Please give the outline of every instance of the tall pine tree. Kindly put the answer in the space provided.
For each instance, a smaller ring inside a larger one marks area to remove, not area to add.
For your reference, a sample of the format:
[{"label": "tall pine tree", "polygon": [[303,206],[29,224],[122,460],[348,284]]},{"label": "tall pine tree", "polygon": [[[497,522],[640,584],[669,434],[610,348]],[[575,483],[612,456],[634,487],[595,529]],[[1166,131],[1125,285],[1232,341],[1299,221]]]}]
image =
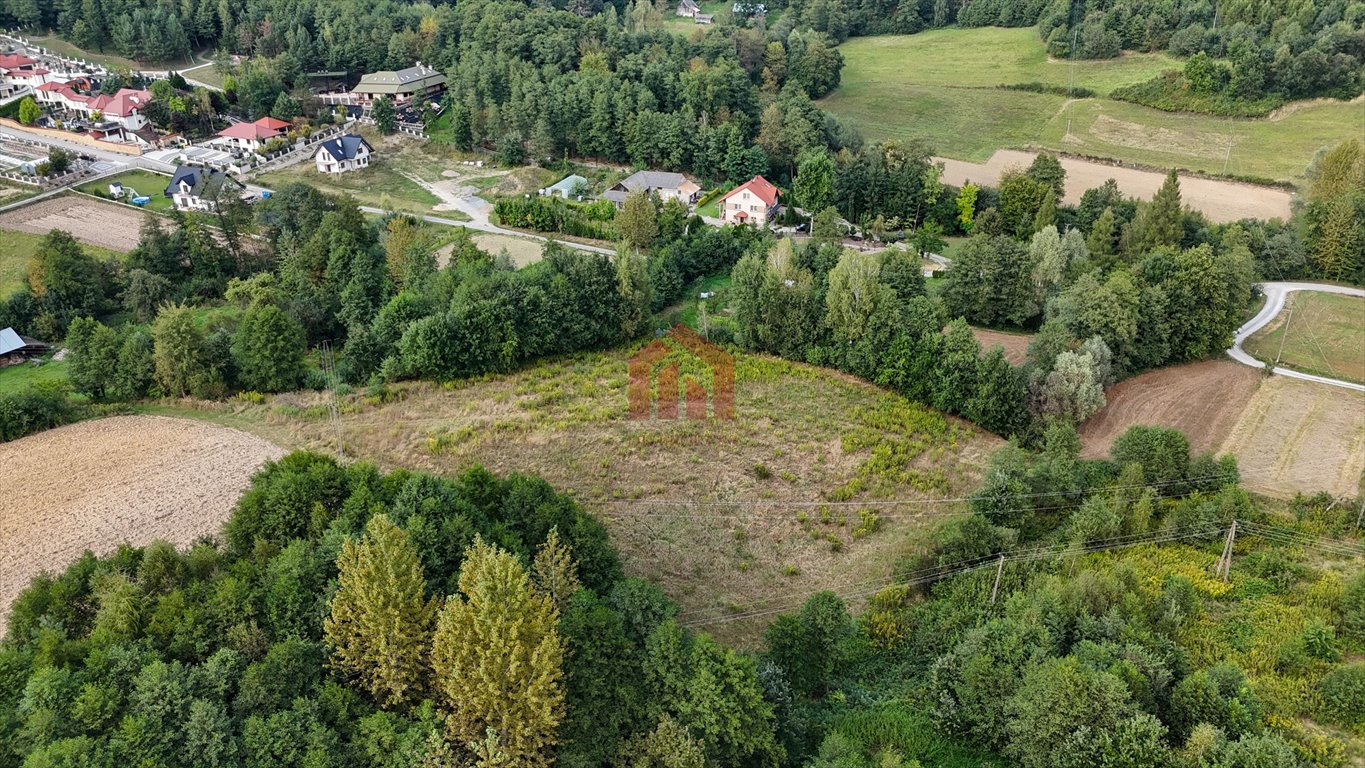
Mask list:
[{"label": "tall pine tree", "polygon": [[550,598],[536,590],[526,569],[513,555],[478,538],[467,552],[459,577],[460,594],[449,598],[440,616],[433,643],[432,662],[449,740],[462,744],[483,743],[490,728],[498,736],[500,750],[517,766],[548,766],[552,762],[557,728],[564,718],[563,643],[557,631],[558,614]]},{"label": "tall pine tree", "polygon": [[419,557],[407,534],[381,513],[370,519],[363,541],[346,540],[338,561],[338,591],[331,604],[331,614],[324,622],[325,638],[332,651],[332,664],[342,672],[356,676],[359,686],[385,708],[404,708],[422,699],[436,603],[425,598],[425,584]]}]

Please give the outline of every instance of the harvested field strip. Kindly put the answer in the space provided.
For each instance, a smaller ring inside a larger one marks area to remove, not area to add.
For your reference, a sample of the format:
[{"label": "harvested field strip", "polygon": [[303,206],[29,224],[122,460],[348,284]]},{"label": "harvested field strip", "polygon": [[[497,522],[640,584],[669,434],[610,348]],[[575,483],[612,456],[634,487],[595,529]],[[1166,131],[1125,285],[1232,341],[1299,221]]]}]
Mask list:
[{"label": "harvested field strip", "polygon": [[1274,375],[1263,383],[1220,449],[1237,456],[1245,487],[1271,495],[1289,496],[1296,492],[1312,493],[1323,491],[1335,494],[1354,495],[1360,493],[1365,463],[1365,395],[1341,388]]},{"label": "harvested field strip", "polygon": [[[1285,189],[1189,176],[1181,177],[1182,202],[1204,213],[1214,222],[1223,223],[1249,218],[1289,219],[1291,194]],[[1164,181],[1166,174],[1063,156],[1061,161],[1067,173],[1064,202],[1077,204],[1085,190],[1100,186],[1109,178],[1115,179],[1124,193],[1141,199],[1150,199]],[[994,186],[1005,171],[1028,166],[1037,155],[1033,152],[1000,149],[985,163],[974,163],[937,157],[945,166],[943,178],[945,182],[959,186],[967,181]]]},{"label": "harvested field strip", "polygon": [[1274,320],[1244,342],[1243,348],[1258,359],[1302,372],[1365,384],[1365,298],[1311,291],[1295,291],[1288,295],[1285,308]]},{"label": "harvested field strip", "polygon": [[40,572],[62,569],[87,549],[103,555],[125,541],[140,546],[161,538],[183,547],[201,536],[216,534],[254,471],[266,461],[284,454],[279,447],[247,433],[198,421],[151,416],[119,416],[70,425],[0,445],[0,473],[7,477],[25,479],[0,494],[0,630],[14,598]]},{"label": "harvested field strip", "polygon": [[983,353],[988,352],[995,346],[1002,347],[1006,358],[1012,365],[1021,365],[1026,359],[1028,346],[1033,338],[1032,334],[1013,333],[981,328],[972,328],[973,332],[976,338],[981,345]]}]

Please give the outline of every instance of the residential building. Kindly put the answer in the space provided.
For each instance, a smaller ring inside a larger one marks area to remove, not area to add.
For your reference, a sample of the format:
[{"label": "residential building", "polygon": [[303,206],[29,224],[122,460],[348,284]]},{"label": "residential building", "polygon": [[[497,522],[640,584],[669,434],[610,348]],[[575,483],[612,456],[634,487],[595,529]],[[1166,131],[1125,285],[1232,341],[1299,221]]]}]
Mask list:
[{"label": "residential building", "polygon": [[700,10],[698,3],[694,0],[680,0],[676,10],[676,15],[682,17],[694,17]]},{"label": "residential building", "polygon": [[579,175],[571,174],[550,186],[539,190],[540,196],[557,196],[567,200],[575,196],[579,190],[586,189],[588,185],[588,179]]},{"label": "residential building", "polygon": [[713,23],[714,19],[714,14],[697,13],[693,15],[694,23],[699,24],[708,25]]},{"label": "residential building", "polygon": [[721,220],[726,223],[747,224],[762,228],[766,226],[777,211],[777,203],[780,192],[776,187],[761,176],[756,176],[725,195],[721,202]]},{"label": "residential building", "polygon": [[167,197],[172,198],[177,209],[196,211],[210,211],[215,210],[217,202],[223,195],[239,194],[244,187],[241,183],[221,170],[186,164],[179,166],[163,194]]},{"label": "residential building", "polygon": [[117,128],[130,133],[139,131],[149,124],[144,111],[152,99],[151,91],[122,88],[113,95],[103,94],[87,95],[79,93],[68,83],[47,82],[34,89],[37,102],[58,110],[68,111],[97,123],[112,123]]},{"label": "residential building", "polygon": [[362,101],[367,102],[386,96],[397,103],[405,103],[413,100],[433,97],[444,91],[447,79],[445,74],[418,62],[415,66],[395,71],[383,71],[364,75],[357,86],[351,90],[351,94]]},{"label": "residential building", "polygon": [[664,201],[675,199],[689,206],[696,200],[701,188],[680,173],[649,171],[639,171],[613,186],[603,193],[602,198],[611,201],[619,210],[630,194],[641,191],[651,194],[656,194]]},{"label": "residential building", "polygon": [[210,143],[221,147],[252,152],[260,152],[268,141],[278,138],[285,138],[290,126],[288,122],[269,117],[264,117],[249,123],[244,122],[231,125],[219,132]]},{"label": "residential building", "polygon": [[363,137],[353,134],[345,134],[321,143],[315,156],[316,169],[321,173],[337,174],[368,167],[373,149]]}]

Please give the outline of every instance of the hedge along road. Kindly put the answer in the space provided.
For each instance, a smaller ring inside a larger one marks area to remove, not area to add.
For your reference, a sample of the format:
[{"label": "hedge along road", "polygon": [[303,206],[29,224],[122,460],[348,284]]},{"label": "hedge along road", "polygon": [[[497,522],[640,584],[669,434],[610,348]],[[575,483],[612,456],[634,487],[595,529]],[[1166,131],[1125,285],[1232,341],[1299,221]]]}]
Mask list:
[{"label": "hedge along road", "polygon": [[[1268,300],[1258,313],[1237,331],[1233,345],[1226,353],[1236,361],[1252,367],[1264,368],[1265,364],[1242,349],[1243,342],[1277,316],[1283,310],[1288,294],[1297,291],[1316,291],[1365,298],[1365,289],[1326,284],[1299,282],[1267,282],[1259,285]],[[1365,385],[1306,373],[1282,367],[1273,367],[1271,372],[1285,376],[1365,392]]]}]

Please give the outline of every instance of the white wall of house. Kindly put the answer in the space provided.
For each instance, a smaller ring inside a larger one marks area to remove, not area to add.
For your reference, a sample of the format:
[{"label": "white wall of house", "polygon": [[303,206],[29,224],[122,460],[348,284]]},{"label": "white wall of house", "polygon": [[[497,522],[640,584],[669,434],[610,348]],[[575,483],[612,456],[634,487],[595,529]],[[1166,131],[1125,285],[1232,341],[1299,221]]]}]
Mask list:
[{"label": "white wall of house", "polygon": [[[769,209],[766,203],[756,195],[746,189],[723,198],[722,219],[729,222],[743,221],[758,227],[765,227],[768,221]],[[746,217],[739,217],[740,212],[745,213]]]},{"label": "white wall of house", "polygon": [[356,158],[337,161],[325,148],[320,148],[315,156],[315,161],[318,172],[336,174],[362,169],[368,167],[370,156],[369,152],[363,145],[358,149]]}]

